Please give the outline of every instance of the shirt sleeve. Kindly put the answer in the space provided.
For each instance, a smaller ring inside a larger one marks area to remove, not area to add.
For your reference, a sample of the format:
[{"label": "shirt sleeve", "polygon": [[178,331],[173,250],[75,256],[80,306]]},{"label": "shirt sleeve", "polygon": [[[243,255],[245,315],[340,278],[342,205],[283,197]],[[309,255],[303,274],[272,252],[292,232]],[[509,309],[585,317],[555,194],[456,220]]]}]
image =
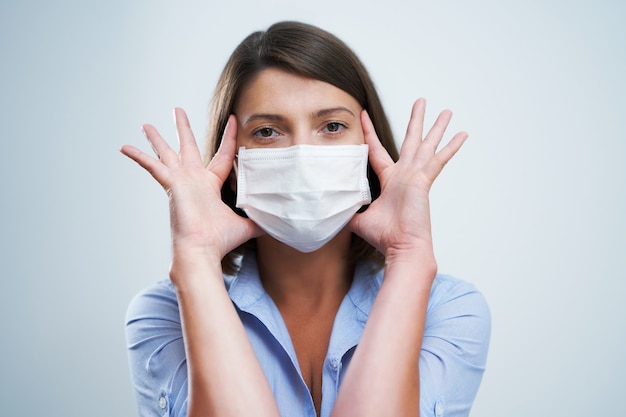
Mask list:
[{"label": "shirt sleeve", "polygon": [[187,372],[181,323],[176,295],[170,281],[162,281],[135,296],[128,307],[126,318],[126,336],[132,384],[135,392],[140,417],[160,417],[165,416],[182,417],[187,415]]},{"label": "shirt sleeve", "polygon": [[468,416],[484,372],[490,336],[491,322],[489,309],[483,296],[469,283],[446,276],[437,276],[430,296],[420,359],[420,384],[421,388],[420,405],[422,417],[457,417]]}]

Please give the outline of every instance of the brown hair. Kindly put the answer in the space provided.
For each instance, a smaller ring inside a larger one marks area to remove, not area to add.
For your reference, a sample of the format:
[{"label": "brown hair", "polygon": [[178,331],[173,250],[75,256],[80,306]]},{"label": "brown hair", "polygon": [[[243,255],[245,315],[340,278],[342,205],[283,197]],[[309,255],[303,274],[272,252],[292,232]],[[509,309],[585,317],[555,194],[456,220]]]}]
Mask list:
[{"label": "brown hair", "polygon": [[[369,114],[380,141],[395,161],[398,157],[390,126],[372,81],[362,63],[350,48],[335,36],[315,26],[297,22],[281,22],[273,25],[266,31],[254,32],[243,40],[232,53],[223,71],[216,87],[210,110],[208,137],[205,159],[207,164],[219,147],[229,115],[233,113],[241,93],[249,81],[262,70],[268,68],[277,68],[298,75],[323,81],[339,88],[354,97]],[[351,251],[351,260],[362,258],[372,261],[381,268],[384,260],[382,255],[360,237],[353,235]],[[250,241],[229,253],[222,262],[224,272],[233,273],[237,266],[237,259],[247,248],[254,247],[255,241]],[[240,214],[245,215],[235,207],[236,195],[227,181],[222,188],[222,200]],[[380,182],[370,166],[368,176],[373,200],[380,195]]]}]

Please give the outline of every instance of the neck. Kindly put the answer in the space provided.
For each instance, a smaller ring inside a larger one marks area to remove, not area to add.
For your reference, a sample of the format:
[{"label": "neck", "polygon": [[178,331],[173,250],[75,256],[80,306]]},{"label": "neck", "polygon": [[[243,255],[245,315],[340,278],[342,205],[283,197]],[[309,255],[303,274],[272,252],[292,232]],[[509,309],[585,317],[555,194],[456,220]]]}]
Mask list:
[{"label": "neck", "polygon": [[257,238],[259,273],[265,289],[279,307],[299,306],[304,309],[322,309],[326,307],[337,307],[347,292],[351,284],[354,266],[349,260],[351,233],[345,228],[328,243],[318,250],[310,253],[302,253],[268,236]]}]

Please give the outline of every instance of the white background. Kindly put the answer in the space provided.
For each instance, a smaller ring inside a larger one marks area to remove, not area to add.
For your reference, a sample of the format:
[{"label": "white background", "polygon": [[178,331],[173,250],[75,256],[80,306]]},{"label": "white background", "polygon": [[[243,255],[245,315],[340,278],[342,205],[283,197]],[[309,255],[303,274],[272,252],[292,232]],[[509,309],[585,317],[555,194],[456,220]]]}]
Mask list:
[{"label": "white background", "polygon": [[286,18],[320,25],[346,41],[360,55],[376,82],[398,138],[402,138],[413,99],[427,96],[429,121],[445,106],[456,112],[451,130],[468,130],[470,139],[432,189],[433,224],[440,270],[474,282],[489,300],[493,317],[493,332],[487,369],[472,416],[553,416],[626,415],[623,397],[626,380],[626,316],[624,258],[626,227],[624,109],[626,62],[626,7],[617,1],[467,1],[350,3],[322,0],[297,5],[289,1],[201,2],[152,0],[92,2],[70,0],[5,2],[0,6],[1,233],[0,346],[0,414],[8,416],[135,416],[135,406],[129,381],[123,329],[126,304],[139,289],[167,276],[169,260],[167,199],[155,181],[117,151],[127,142],[148,149],[138,127],[151,121],[174,141],[171,110],[175,105],[187,109],[198,137],[203,142],[209,101],[217,77],[232,49],[249,33]]}]

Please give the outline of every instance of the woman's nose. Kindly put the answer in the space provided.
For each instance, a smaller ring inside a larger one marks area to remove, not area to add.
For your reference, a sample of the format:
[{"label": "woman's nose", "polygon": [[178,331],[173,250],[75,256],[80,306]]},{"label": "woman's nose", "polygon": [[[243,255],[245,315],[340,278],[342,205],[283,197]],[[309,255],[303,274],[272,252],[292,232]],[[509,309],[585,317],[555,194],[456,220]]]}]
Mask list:
[{"label": "woman's nose", "polygon": [[303,128],[295,129],[291,138],[291,146],[296,145],[303,145],[301,144],[310,145],[320,144],[313,131],[309,129]]}]

